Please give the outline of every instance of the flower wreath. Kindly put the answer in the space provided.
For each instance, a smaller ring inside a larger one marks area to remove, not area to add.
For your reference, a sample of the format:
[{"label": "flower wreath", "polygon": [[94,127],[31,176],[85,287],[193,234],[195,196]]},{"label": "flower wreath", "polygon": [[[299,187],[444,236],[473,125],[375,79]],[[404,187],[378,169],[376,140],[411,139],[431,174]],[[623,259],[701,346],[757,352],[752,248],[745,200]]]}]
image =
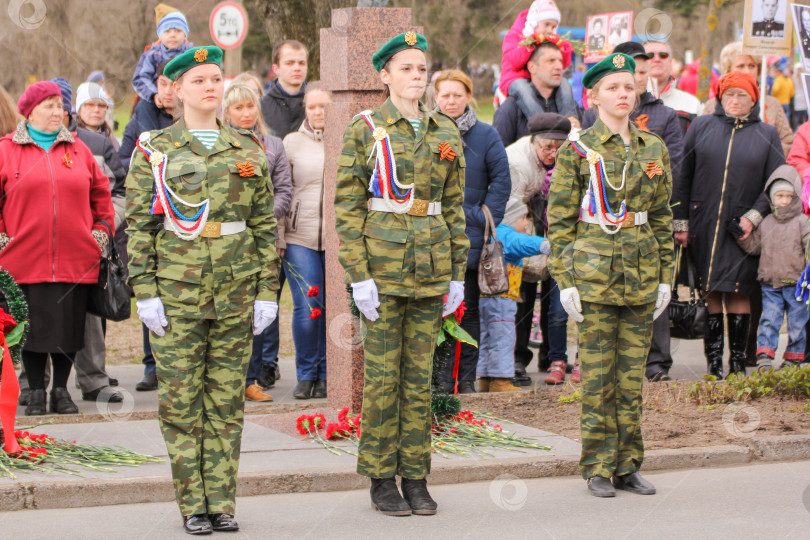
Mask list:
[{"label": "flower wreath", "polygon": [[584,44],[573,40],[567,40],[568,34],[561,36],[555,33],[550,34],[535,34],[525,37],[519,44],[533,49],[546,41],[556,45],[563,55],[563,69],[567,68],[570,64],[572,59],[572,54],[575,52],[582,55],[584,48]]}]

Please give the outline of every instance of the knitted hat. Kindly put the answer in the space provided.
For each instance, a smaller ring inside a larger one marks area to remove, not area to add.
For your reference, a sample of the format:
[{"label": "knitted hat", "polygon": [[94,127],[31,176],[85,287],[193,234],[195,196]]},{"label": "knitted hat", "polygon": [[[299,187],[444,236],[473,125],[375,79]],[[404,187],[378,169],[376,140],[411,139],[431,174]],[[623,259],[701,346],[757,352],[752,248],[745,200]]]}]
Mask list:
[{"label": "knitted hat", "polygon": [[68,80],[62,77],[58,77],[51,80],[55,83],[60,87],[63,101],[63,109],[66,111],[71,112],[72,102],[72,87],[68,81]]},{"label": "knitted hat", "polygon": [[113,103],[106,91],[101,86],[96,83],[84,82],[77,88],[76,97],[76,105],[75,109],[77,113],[86,102],[92,99],[101,99],[106,103],[108,107],[112,107]]},{"label": "knitted hat", "polygon": [[182,30],[188,38],[189,32],[189,28],[188,23],[184,14],[175,8],[166,4],[160,3],[155,8],[157,32],[159,39],[161,34],[172,28]]},{"label": "knitted hat", "polygon": [[528,206],[518,198],[513,198],[511,196],[506,205],[504,216],[502,220],[502,224],[512,227],[522,217],[528,215]]},{"label": "knitted hat", "polygon": [[221,66],[223,51],[219,47],[213,46],[206,46],[192,48],[178,55],[169,62],[163,69],[163,75],[174,81],[181,75],[190,69],[199,65],[208,64],[215,64]]},{"label": "knitted hat", "polygon": [[533,34],[536,26],[540,21],[547,20],[554,20],[559,24],[561,20],[561,14],[554,1],[555,0],[535,0],[532,4],[528,11],[526,21],[523,32],[523,36],[529,36]]},{"label": "knitted hat", "polygon": [[772,182],[769,189],[769,197],[772,202],[774,197],[777,192],[784,191],[795,193],[794,187],[790,181],[782,179],[779,179]]},{"label": "knitted hat", "polygon": [[613,73],[622,72],[628,72],[634,75],[635,69],[635,61],[628,55],[621,53],[615,53],[608,56],[589,69],[585,74],[582,81],[585,88],[591,89],[596,82],[605,76]]},{"label": "knitted hat", "polygon": [[721,77],[718,82],[718,98],[722,98],[723,94],[730,88],[739,88],[744,90],[750,95],[755,103],[759,97],[759,89],[753,75],[742,72],[732,71]]},{"label": "knitted hat", "polygon": [[33,109],[44,100],[53,96],[61,96],[62,93],[60,87],[55,83],[51,81],[40,81],[33,84],[29,85],[20,97],[18,101],[18,111],[23,117],[27,118]]},{"label": "knitted hat", "polygon": [[103,71],[97,70],[92,72],[88,77],[87,82],[93,82],[101,84],[105,81],[105,76]]},{"label": "knitted hat", "polygon": [[400,51],[411,48],[415,48],[421,50],[426,53],[428,46],[427,39],[422,35],[412,31],[397,35],[382,46],[372,57],[372,63],[376,71],[379,73],[387,61]]}]

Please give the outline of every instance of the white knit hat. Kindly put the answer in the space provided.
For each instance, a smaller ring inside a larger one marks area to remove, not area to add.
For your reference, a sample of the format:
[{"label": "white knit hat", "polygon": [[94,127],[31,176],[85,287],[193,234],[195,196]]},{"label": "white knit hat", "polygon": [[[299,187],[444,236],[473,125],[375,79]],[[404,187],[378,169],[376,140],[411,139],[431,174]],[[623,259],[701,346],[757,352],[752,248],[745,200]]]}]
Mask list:
[{"label": "white knit hat", "polygon": [[512,227],[522,217],[528,215],[528,205],[517,198],[510,198],[506,204],[504,216],[502,220],[502,224]]},{"label": "white knit hat", "polygon": [[795,194],[795,190],[793,185],[789,180],[779,179],[772,182],[769,189],[769,197],[772,202],[774,197],[777,192],[784,191],[788,191]]},{"label": "white knit hat", "polygon": [[102,99],[109,107],[113,107],[113,103],[106,91],[103,87],[96,83],[84,82],[77,89],[75,107],[75,111],[78,112],[81,108],[83,104],[92,99]]},{"label": "white knit hat", "polygon": [[539,22],[545,20],[554,20],[559,24],[561,21],[561,14],[554,1],[555,0],[535,0],[532,4],[528,11],[527,17],[523,32],[523,36],[529,36],[534,33],[534,29]]}]

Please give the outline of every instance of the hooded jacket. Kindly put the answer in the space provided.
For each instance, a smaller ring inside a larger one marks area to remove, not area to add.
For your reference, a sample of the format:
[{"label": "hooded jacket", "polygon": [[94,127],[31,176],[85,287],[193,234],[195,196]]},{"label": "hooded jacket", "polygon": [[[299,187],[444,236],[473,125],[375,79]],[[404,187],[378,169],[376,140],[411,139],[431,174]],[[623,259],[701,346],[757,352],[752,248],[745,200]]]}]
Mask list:
[{"label": "hooded jacket", "polygon": [[765,218],[760,226],[744,241],[737,241],[748,254],[759,256],[758,280],[765,285],[778,288],[795,285],[806,264],[805,252],[810,233],[810,218],[803,213],[800,197],[802,181],[796,169],[789,165],[782,165],[771,174],[764,188],[767,194],[773,182],[780,179],[790,181],[794,190],[794,195],[790,203],[784,207],[776,208],[771,201],[772,213]]}]

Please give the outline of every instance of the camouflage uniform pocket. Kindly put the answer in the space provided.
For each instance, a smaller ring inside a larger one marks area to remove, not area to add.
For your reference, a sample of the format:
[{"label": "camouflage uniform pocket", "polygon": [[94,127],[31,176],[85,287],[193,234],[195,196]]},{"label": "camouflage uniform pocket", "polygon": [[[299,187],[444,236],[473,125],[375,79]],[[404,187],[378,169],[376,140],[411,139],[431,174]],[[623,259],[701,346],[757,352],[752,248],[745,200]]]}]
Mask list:
[{"label": "camouflage uniform pocket", "polygon": [[590,240],[584,240],[578,239],[574,242],[573,249],[573,261],[572,263],[574,276],[579,280],[591,282],[598,282],[604,284],[608,283],[610,275],[613,251],[613,246],[600,244]]},{"label": "camouflage uniform pocket", "polygon": [[365,227],[364,236],[369,271],[372,277],[398,281],[402,279],[404,259],[409,235],[409,231],[405,229],[388,229],[382,230],[376,227]]},{"label": "camouflage uniform pocket", "polygon": [[430,143],[429,146],[432,154],[433,170],[433,177],[444,179],[449,175],[454,160],[458,159],[459,149],[453,148],[455,154],[452,161],[449,157],[441,158],[441,150],[438,143]]},{"label": "camouflage uniform pocket", "polygon": [[443,224],[438,226],[433,226],[430,231],[431,239],[431,254],[432,274],[434,279],[438,279],[449,276],[452,270],[450,247],[450,232],[448,226]]},{"label": "camouflage uniform pocket", "polygon": [[[660,280],[660,267],[659,246],[657,241],[650,230],[646,231],[640,231],[640,236],[647,234],[646,238],[640,238],[639,243],[638,270],[639,280],[639,293],[647,292],[654,287],[657,292],[657,287]],[[645,229],[649,226],[644,225]]]},{"label": "camouflage uniform pocket", "polygon": [[156,273],[159,298],[166,304],[174,305],[197,306],[199,299],[202,267],[198,266],[159,261]]}]

